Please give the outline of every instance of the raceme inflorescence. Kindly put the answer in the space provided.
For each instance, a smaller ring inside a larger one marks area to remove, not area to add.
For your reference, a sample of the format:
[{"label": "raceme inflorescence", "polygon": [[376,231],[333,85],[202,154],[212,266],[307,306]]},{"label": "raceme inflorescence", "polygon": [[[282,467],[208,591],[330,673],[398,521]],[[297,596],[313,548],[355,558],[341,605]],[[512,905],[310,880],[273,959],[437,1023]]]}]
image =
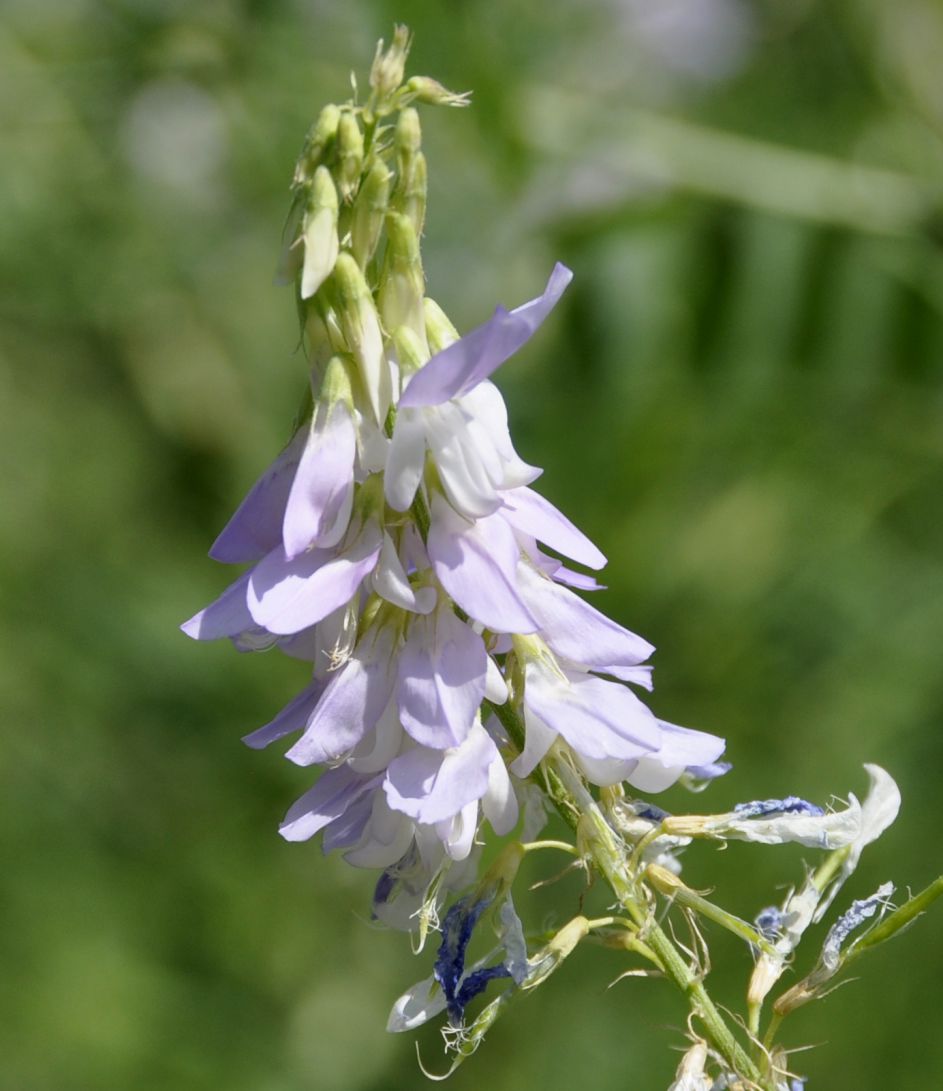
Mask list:
[{"label": "raceme inflorescence", "polygon": [[[720,815],[669,815],[646,798],[677,782],[698,789],[728,771],[722,738],[665,722],[637,694],[652,689],[651,645],[587,602],[606,557],[572,522],[532,486],[542,471],[522,461],[512,443],[504,400],[489,377],[537,333],[573,276],[561,263],[553,268],[541,295],[460,335],[426,289],[420,251],[426,204],[426,171],[417,106],[468,104],[430,78],[404,78],[410,36],[399,26],[388,49],[379,44],[364,104],[327,105],[309,131],[295,170],[279,278],[296,291],[311,385],[293,437],[248,493],[209,551],[218,562],[250,566],[214,601],[182,626],[194,640],[229,639],[242,652],[274,647],[310,665],[310,681],[273,719],[244,738],[257,749],[294,735],[286,757],[317,772],[311,788],[289,808],[280,831],[289,842],[321,836],[323,848],[378,873],[372,908],[378,921],[415,934],[419,951],[431,933],[440,935],[431,973],[394,1003],[388,1029],[402,1032],[441,1016],[452,1069],[476,1049],[488,1028],[511,1002],[542,984],[582,941],[593,938],[679,986],[690,1006],[690,1039],[674,1089],[749,1088],[789,1091],[801,1086],[775,1036],[785,1014],[819,995],[861,951],[899,930],[940,892],[939,882],[891,913],[892,884],[853,904],[831,927],[814,970],[776,999],[764,1031],[764,1006],[808,926],[822,918],[866,846],[896,818],[900,793],[885,770],[868,765],[871,787],[865,799],[830,812],[796,797],[748,802]],[[761,910],[754,924],[739,919],[683,883],[681,850],[697,841],[798,842],[825,855],[781,905]],[[611,887],[612,913],[594,919],[578,914],[548,935],[525,926],[514,907],[513,888],[524,855],[542,849],[564,852]],[[709,920],[741,936],[755,959],[741,1024],[719,1011],[704,986],[706,958],[678,944],[664,918],[670,910],[700,938],[698,922]],[[553,809],[565,819],[571,840],[537,840]],[[471,941],[491,932],[484,956],[469,960]],[[485,842],[501,843],[488,869],[478,866]]]}]

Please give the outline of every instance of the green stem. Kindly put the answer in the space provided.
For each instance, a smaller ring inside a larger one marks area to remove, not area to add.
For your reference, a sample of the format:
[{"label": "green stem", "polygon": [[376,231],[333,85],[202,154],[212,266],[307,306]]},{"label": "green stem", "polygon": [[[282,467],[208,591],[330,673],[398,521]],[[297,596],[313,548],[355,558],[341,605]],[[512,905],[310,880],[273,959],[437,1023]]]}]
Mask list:
[{"label": "green stem", "polygon": [[[651,916],[648,905],[639,901],[636,885],[627,867],[622,846],[580,778],[564,763],[550,758],[544,764],[548,793],[560,815],[575,832],[581,834],[596,867],[642,934],[667,976],[691,1001],[703,1023],[708,1037],[731,1069],[762,1087],[762,1074],[736,1039],[708,994],[701,979],[692,971],[669,937]],[[523,748],[524,724],[509,703],[489,706],[501,722],[515,746]]]}]

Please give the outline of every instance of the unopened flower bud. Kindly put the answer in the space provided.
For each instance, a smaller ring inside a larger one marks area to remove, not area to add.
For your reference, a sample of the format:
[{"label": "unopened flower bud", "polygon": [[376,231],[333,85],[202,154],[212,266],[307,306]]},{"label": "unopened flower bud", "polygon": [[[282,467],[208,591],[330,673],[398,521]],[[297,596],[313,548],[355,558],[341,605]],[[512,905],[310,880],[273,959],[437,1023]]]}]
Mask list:
[{"label": "unopened flower bud", "polygon": [[410,219],[399,213],[392,212],[387,215],[386,222],[388,243],[384,263],[384,270],[379,293],[379,304],[381,317],[386,329],[391,330],[400,326],[409,326],[422,340],[426,336],[423,310],[424,282],[417,235]]},{"label": "unopened flower bud", "polygon": [[429,77],[415,76],[409,79],[406,84],[406,90],[419,102],[430,105],[444,105],[461,107],[469,105],[471,92],[455,93],[450,91],[437,81]]},{"label": "unopened flower bud", "polygon": [[530,961],[531,970],[521,988],[529,989],[541,984],[572,952],[581,940],[588,934],[590,929],[588,918],[578,915],[561,928],[556,934]]},{"label": "unopened flower bud", "polygon": [[398,178],[392,202],[395,209],[408,217],[414,225],[417,236],[421,235],[424,222],[427,191],[427,170],[425,157],[420,150],[421,142],[421,132],[418,114],[412,107],[402,110],[397,123],[394,143],[397,157]]},{"label": "unopened flower bud", "polygon": [[346,201],[356,192],[363,164],[364,140],[357,119],[351,111],[345,111],[340,118],[337,131],[338,169],[338,186],[342,199]]},{"label": "unopened flower bud", "polygon": [[365,268],[375,252],[387,210],[393,174],[381,160],[376,160],[366,174],[354,204],[351,229],[353,255],[361,268]]},{"label": "unopened flower bud", "polygon": [[410,159],[419,152],[421,145],[421,126],[418,111],[411,107],[406,107],[400,113],[396,122],[394,142],[397,158],[400,164]]},{"label": "unopened flower bud", "polygon": [[338,212],[338,198],[330,173],[325,166],[319,166],[313,178],[310,197],[303,221],[304,258],[302,271],[301,298],[307,299],[314,295],[331,272],[337,259],[339,246],[337,230]]},{"label": "unopened flower bud", "polygon": [[354,258],[345,251],[337,258],[334,273],[338,305],[338,318],[351,352],[356,360],[377,422],[382,426],[392,399],[392,386],[389,367],[384,354],[381,329],[371,294],[360,268]]},{"label": "unopened flower bud", "polygon": [[392,338],[402,380],[406,378],[415,372],[428,361],[428,353],[422,343],[413,330],[406,326],[401,326],[393,329]]},{"label": "unopened flower bud", "polygon": [[425,331],[430,350],[434,354],[439,352],[453,343],[459,340],[459,334],[446,315],[435,301],[427,297],[424,302]]},{"label": "unopened flower bud", "polygon": [[382,38],[378,43],[369,79],[370,85],[376,95],[378,107],[382,108],[385,101],[397,91],[402,83],[405,69],[405,64],[411,44],[411,38],[408,28],[403,25],[395,25],[393,39],[388,49],[384,51]]},{"label": "unopened flower bud", "polygon": [[336,137],[341,116],[340,108],[332,103],[323,108],[318,118],[309,131],[307,135],[295,169],[294,184],[299,185],[308,181],[325,157],[329,147]]}]

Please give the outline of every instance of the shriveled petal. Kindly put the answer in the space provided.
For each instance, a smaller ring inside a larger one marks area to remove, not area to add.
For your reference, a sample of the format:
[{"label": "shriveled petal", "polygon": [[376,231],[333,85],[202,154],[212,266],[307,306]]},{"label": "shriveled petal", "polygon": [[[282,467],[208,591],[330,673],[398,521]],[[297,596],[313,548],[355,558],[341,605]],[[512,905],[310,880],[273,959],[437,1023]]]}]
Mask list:
[{"label": "shriveled petal", "polygon": [[299,841],[306,840],[344,813],[350,805],[377,785],[379,778],[357,775],[344,765],[323,773],[315,785],[290,807],[278,831],[287,841]]},{"label": "shriveled petal", "polygon": [[337,545],[347,530],[352,509],[356,444],[355,431],[350,409],[341,399],[315,414],[288,498],[283,521],[283,541],[286,557],[292,560],[311,546],[327,548]]},{"label": "shriveled petal", "polygon": [[287,501],[305,444],[306,434],[301,428],[288,445],[255,483],[217,538],[209,552],[210,557],[224,563],[244,563],[258,560],[277,546],[281,540],[281,526]]},{"label": "shriveled petal", "polygon": [[377,724],[389,701],[394,686],[394,671],[390,634],[385,629],[375,636],[368,647],[361,649],[332,677],[308,722],[304,735],[286,754],[290,760],[302,766],[335,760],[348,752]]},{"label": "shriveled petal", "polygon": [[862,826],[861,804],[851,794],[848,807],[841,811],[816,815],[804,813],[781,813],[770,817],[742,818],[733,813],[716,817],[708,822],[705,828],[711,833],[721,837],[767,844],[797,843],[813,848],[832,850],[854,843],[860,834]]},{"label": "shriveled petal", "polygon": [[635,666],[647,659],[655,649],[651,644],[613,621],[581,599],[573,592],[540,574],[527,563],[521,562],[518,568],[518,587],[529,610],[539,623],[541,634],[554,652],[567,659],[594,668],[622,665]]},{"label": "shriveled petal", "polygon": [[495,632],[525,634],[537,631],[538,623],[525,605],[516,585],[516,574],[519,552],[511,530],[498,514],[471,523],[457,513],[441,495],[434,495],[432,503],[432,522],[427,545],[430,558],[437,577],[451,597],[469,615]]},{"label": "shriveled petal", "polygon": [[527,342],[559,299],[572,277],[571,271],[558,262],[553,271],[543,295],[509,312],[499,307],[491,319],[435,355],[411,379],[400,401],[400,406],[409,407],[439,404],[473,389]]},{"label": "shriveled petal", "polygon": [[398,698],[400,717],[406,731],[419,743],[437,749],[459,745],[467,736],[485,693],[488,656],[482,638],[446,607],[428,619],[418,619],[411,625],[405,646],[399,658]]},{"label": "shriveled petal", "polygon": [[559,553],[592,569],[601,569],[607,562],[606,558],[590,540],[552,504],[530,487],[512,489],[503,495],[503,516],[514,528],[544,544]]},{"label": "shriveled petal", "polygon": [[397,757],[390,765],[383,783],[389,805],[421,823],[433,824],[455,816],[469,804],[482,798],[489,788],[489,766],[499,756],[494,743],[481,726],[477,723],[461,746],[443,752],[417,746]]},{"label": "shriveled petal", "polygon": [[283,547],[277,547],[251,571],[247,599],[253,620],[273,632],[286,635],[298,632],[319,621],[351,599],[366,576],[373,570],[379,557],[382,539],[379,527],[371,522],[366,525],[350,546],[340,553],[326,550],[311,550],[290,561],[286,556]]},{"label": "shriveled petal", "polygon": [[864,848],[878,838],[896,819],[901,803],[901,795],[897,784],[886,770],[875,764],[867,763],[864,767],[868,774],[870,783],[868,793],[861,807],[860,827],[836,880],[816,910],[814,921],[821,920],[838,891],[857,866]]},{"label": "shriveled petal", "polygon": [[410,507],[422,477],[426,445],[424,421],[421,411],[401,407],[397,407],[397,416],[389,449],[384,480],[385,495],[387,502],[395,511],[405,511]]},{"label": "shriveled petal", "polygon": [[198,640],[211,640],[235,636],[256,627],[247,605],[247,592],[251,572],[247,572],[227,588],[220,597],[181,625],[182,631],[192,638]]},{"label": "shriveled petal", "polygon": [[264,748],[274,741],[305,727],[325,688],[325,682],[320,679],[315,679],[292,700],[271,722],[243,737],[243,742],[250,747],[256,749]]}]

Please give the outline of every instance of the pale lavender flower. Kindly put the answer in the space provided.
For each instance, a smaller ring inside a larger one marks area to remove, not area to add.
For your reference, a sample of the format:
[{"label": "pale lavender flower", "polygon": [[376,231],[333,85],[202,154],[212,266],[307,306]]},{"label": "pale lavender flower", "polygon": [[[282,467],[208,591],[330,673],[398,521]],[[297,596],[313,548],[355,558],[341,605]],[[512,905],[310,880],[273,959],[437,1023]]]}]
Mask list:
[{"label": "pale lavender flower", "polygon": [[397,416],[386,469],[385,486],[387,501],[395,510],[407,510],[422,480],[426,449],[432,453],[443,488],[455,509],[471,520],[493,513],[502,503],[502,492],[531,483],[541,471],[524,463],[515,452],[508,432],[506,407],[500,394],[487,377],[527,342],[562,295],[573,274],[561,264],[556,265],[542,296],[509,312],[499,307],[490,320],[441,350],[409,378],[397,407]]}]

